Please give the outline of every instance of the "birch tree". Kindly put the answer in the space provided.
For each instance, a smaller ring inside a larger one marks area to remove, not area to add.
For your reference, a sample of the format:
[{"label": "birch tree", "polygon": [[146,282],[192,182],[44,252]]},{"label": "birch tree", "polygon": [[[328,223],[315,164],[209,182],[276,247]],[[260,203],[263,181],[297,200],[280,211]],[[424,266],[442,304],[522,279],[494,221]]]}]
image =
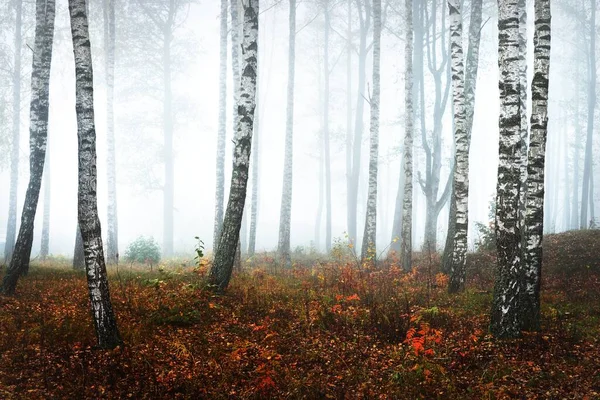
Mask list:
[{"label": "birch tree", "polygon": [[76,227],[76,235],[74,249],[73,263],[72,266],[74,270],[85,270],[85,258],[83,246],[83,241],[81,233],[81,230],[79,226],[79,221]]},{"label": "birch tree", "polygon": [[34,223],[38,203],[45,160],[47,138],[49,107],[49,87],[55,15],[55,0],[36,0],[36,23],[31,82],[30,125],[30,176],[21,217],[21,224],[10,262],[3,280],[1,291],[6,294],[10,295],[14,294],[19,276],[28,272],[33,239]]},{"label": "birch tree", "polygon": [[551,38],[551,17],[550,0],[535,0],[534,63],[534,73],[531,90],[532,98],[531,132],[529,142],[526,208],[525,235],[526,248],[524,254],[525,261],[522,303],[522,329],[527,330],[540,330],[540,283],[542,263],[543,218],[544,212],[544,179],[545,151],[548,121],[548,96]]},{"label": "birch tree", "polygon": [[14,47],[14,62],[12,74],[12,102],[12,131],[10,161],[10,178],[9,201],[8,217],[5,242],[4,259],[6,263],[10,262],[14,248],[17,223],[17,198],[19,171],[19,154],[20,132],[21,81],[21,62],[22,32],[22,12],[23,4],[22,0],[15,0],[15,24]]},{"label": "birch tree", "polygon": [[216,177],[215,200],[215,213],[213,237],[213,249],[217,248],[223,217],[224,188],[225,174],[226,123],[227,89],[227,29],[228,31],[227,20],[228,0],[221,0],[220,17],[220,45],[219,68],[219,106],[216,159]]},{"label": "birch tree", "polygon": [[287,98],[286,130],[285,141],[285,150],[283,174],[283,184],[280,214],[278,254],[287,267],[291,267],[290,244],[291,218],[292,199],[293,167],[293,134],[294,112],[294,88],[295,66],[295,42],[296,20],[296,0],[289,0],[289,33],[288,56],[288,75]]},{"label": "birch tree", "polygon": [[403,159],[403,170],[405,178],[402,219],[401,252],[400,254],[404,271],[409,271],[412,267],[412,230],[413,170],[412,160],[413,152],[413,125],[414,121],[413,106],[413,6],[413,0],[405,0],[405,5],[406,9],[405,14],[406,37],[405,42],[405,120],[404,150]]},{"label": "birch tree", "polygon": [[49,245],[50,213],[51,187],[51,180],[49,158],[49,144],[47,143],[46,155],[43,178],[44,189],[43,210],[43,217],[40,253],[40,259],[45,260],[49,254]]},{"label": "birch tree", "polygon": [[243,12],[242,71],[240,85],[240,94],[237,105],[238,115],[235,119],[237,123],[237,131],[234,150],[232,175],[229,198],[218,247],[216,251],[213,266],[210,272],[209,281],[217,290],[222,291],[226,289],[231,277],[237,244],[239,240],[239,236],[246,195],[252,139],[253,124],[255,111],[258,45],[258,26],[259,4],[258,0],[243,0]]},{"label": "birch tree", "polygon": [[116,167],[114,117],[114,81],[115,59],[115,0],[104,0],[104,33],[106,84],[106,123],[107,145],[107,261],[110,265],[118,263],[118,225],[116,175]]},{"label": "birch tree", "polygon": [[504,338],[516,337],[520,335],[519,307],[521,271],[521,235],[519,218],[521,173],[520,169],[521,135],[521,96],[519,72],[519,13],[518,0],[498,0],[499,15],[498,26],[498,62],[500,74],[499,85],[500,90],[499,145],[499,157],[495,225],[498,269],[492,304],[490,330],[494,336]]},{"label": "birch tree", "polygon": [[331,155],[330,151],[329,114],[330,77],[329,56],[330,12],[330,4],[329,0],[323,1],[324,23],[324,50],[323,57],[324,61],[323,66],[324,77],[323,100],[323,150],[324,162],[325,184],[325,248],[327,253],[331,252],[332,234],[332,213],[331,190]]},{"label": "birch tree", "polygon": [[380,101],[380,64],[381,42],[381,0],[373,0],[373,21],[374,25],[373,34],[373,92],[370,102],[371,111],[369,173],[368,194],[366,210],[366,218],[362,245],[361,250],[361,263],[374,262],[376,251],[377,211],[377,195],[378,161]]},{"label": "birch tree", "polygon": [[69,8],[75,65],[76,87],[76,100],[79,165],[78,182],[78,217],[84,248],[87,280],[98,347],[103,348],[113,348],[122,344],[111,302],[101,235],[101,230],[97,207],[96,188],[97,182],[96,159],[96,139],[93,103],[93,79],[92,60],[85,0],[69,0]]}]

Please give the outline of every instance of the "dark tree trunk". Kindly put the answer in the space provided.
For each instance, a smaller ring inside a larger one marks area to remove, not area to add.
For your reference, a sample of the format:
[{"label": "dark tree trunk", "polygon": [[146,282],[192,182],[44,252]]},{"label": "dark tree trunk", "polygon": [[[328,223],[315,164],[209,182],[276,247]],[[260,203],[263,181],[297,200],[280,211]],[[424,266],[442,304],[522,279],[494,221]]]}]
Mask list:
[{"label": "dark tree trunk", "polygon": [[77,224],[76,233],[76,237],[74,249],[73,264],[73,270],[85,270],[85,258],[83,245],[83,241],[80,228],[78,222]]},{"label": "dark tree trunk", "polygon": [[47,140],[49,101],[49,86],[55,14],[55,0],[36,0],[36,21],[34,51],[32,70],[32,75],[30,115],[30,176],[21,218],[21,223],[18,236],[8,268],[2,284],[2,292],[9,295],[14,294],[19,276],[28,272],[34,231],[34,223],[40,192],[44,166]]}]

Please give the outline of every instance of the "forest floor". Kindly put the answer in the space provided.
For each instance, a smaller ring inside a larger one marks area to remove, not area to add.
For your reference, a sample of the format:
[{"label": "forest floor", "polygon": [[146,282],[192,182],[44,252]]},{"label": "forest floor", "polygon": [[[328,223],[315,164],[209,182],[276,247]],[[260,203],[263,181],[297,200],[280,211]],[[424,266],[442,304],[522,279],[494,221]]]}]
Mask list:
[{"label": "forest floor", "polygon": [[494,399],[516,398],[564,399],[600,399],[600,231],[547,235],[542,293],[542,332],[526,334],[518,340],[494,340],[487,332],[493,287],[494,254],[482,253],[470,255],[468,289],[460,295],[447,295],[447,277],[437,272],[440,258],[420,256],[415,260],[416,269],[404,274],[392,260],[377,270],[360,268],[340,250],[330,261],[301,260],[292,270],[279,271],[270,255],[259,255],[249,262],[253,268],[235,275],[227,293],[219,296],[206,289],[202,282],[207,267],[168,266],[152,272],[129,266],[110,267],[111,295],[125,345],[111,351],[96,350],[84,273],[71,271],[57,260],[35,267],[19,284],[16,297],[0,297],[0,399],[99,398],[113,399],[206,398],[295,398]]}]

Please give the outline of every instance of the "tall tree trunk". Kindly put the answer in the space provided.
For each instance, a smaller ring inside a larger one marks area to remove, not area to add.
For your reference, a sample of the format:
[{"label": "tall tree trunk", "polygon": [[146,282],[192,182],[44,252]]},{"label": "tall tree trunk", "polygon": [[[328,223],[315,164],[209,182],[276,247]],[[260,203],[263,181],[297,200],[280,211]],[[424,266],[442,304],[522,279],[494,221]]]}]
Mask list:
[{"label": "tall tree trunk", "polygon": [[30,176],[21,218],[21,223],[18,236],[8,268],[3,280],[1,291],[6,294],[10,295],[14,294],[19,276],[28,273],[34,229],[34,223],[40,192],[44,166],[47,140],[49,105],[49,86],[55,15],[55,0],[36,0],[36,23],[31,82],[30,126]]},{"label": "tall tree trunk", "polygon": [[[465,81],[465,98],[466,118],[465,127],[467,135],[468,146],[470,147],[470,140],[472,135],[475,105],[476,88],[479,62],[479,53],[482,24],[482,0],[474,0],[471,5],[471,10],[469,30],[469,45],[466,58]],[[448,224],[448,229],[442,263],[442,271],[449,273],[452,265],[452,257],[454,246],[454,242],[456,215],[456,209],[455,188],[452,184],[450,200],[450,206]],[[456,173],[453,169],[452,174]]]},{"label": "tall tree trunk", "polygon": [[[401,249],[402,221],[403,204],[405,183],[405,177],[403,169],[404,161],[403,156],[400,161],[400,170],[398,186],[395,202],[395,207],[390,247],[389,254],[399,255]],[[403,153],[402,149],[401,153]]]},{"label": "tall tree trunk", "polygon": [[107,260],[108,264],[117,264],[119,255],[118,244],[118,219],[117,206],[115,138],[114,123],[114,80],[115,58],[115,0],[104,0],[104,38],[106,61],[106,93],[107,111],[106,115],[107,131],[107,242]]},{"label": "tall tree trunk", "polygon": [[249,0],[244,2],[243,7],[244,11],[242,56],[242,71],[240,85],[240,94],[237,105],[238,115],[235,119],[237,123],[237,131],[234,150],[232,175],[228,205],[226,210],[220,239],[209,278],[210,282],[217,290],[222,291],[226,289],[230,281],[235,255],[236,245],[239,241],[239,236],[246,195],[252,139],[253,124],[255,111],[258,46],[258,27],[259,5],[258,0]]},{"label": "tall tree trunk", "polygon": [[213,238],[213,249],[216,251],[222,225],[223,217],[224,189],[225,181],[225,160],[226,138],[226,120],[227,68],[227,32],[228,28],[227,21],[227,16],[228,0],[221,0],[220,19],[220,41],[219,76],[219,109],[218,124],[217,143],[216,166],[215,210],[215,214]]},{"label": "tall tree trunk", "polygon": [[78,194],[78,215],[85,255],[87,280],[98,347],[110,349],[122,344],[111,302],[101,235],[101,228],[97,210],[96,185],[97,180],[96,161],[96,137],[94,120],[93,97],[93,79],[92,60],[85,0],[69,0],[69,7],[76,73],[76,109],[77,113],[79,166],[78,181],[79,185]]},{"label": "tall tree trunk", "polygon": [[528,137],[529,131],[527,117],[527,22],[527,4],[526,0],[518,0],[517,5],[519,9],[519,77],[520,99],[521,103],[520,110],[520,136],[521,144],[519,152],[520,183],[519,196],[519,229],[521,232],[521,238],[524,240],[526,198],[527,188],[527,159]]},{"label": "tall tree trunk", "polygon": [[595,41],[596,43],[596,25],[595,21],[596,15],[596,0],[591,0],[590,27],[590,36],[588,62],[588,86],[587,134],[585,152],[585,157],[583,175],[580,223],[580,229],[585,229],[589,226],[588,211],[589,208],[593,209],[594,205],[590,198],[593,198],[593,192],[590,188],[590,183],[593,179],[592,170],[592,164],[593,160],[592,156],[593,142],[594,116],[596,101],[596,77],[597,73],[596,68]]},{"label": "tall tree trunk", "polygon": [[73,264],[73,270],[85,270],[85,258],[83,245],[83,241],[79,224],[77,222],[76,237],[74,249]]},{"label": "tall tree trunk", "polygon": [[405,180],[404,189],[403,212],[402,214],[401,257],[403,267],[406,272],[412,269],[412,223],[413,218],[412,214],[413,186],[413,167],[412,163],[413,145],[413,71],[413,0],[405,0],[405,24],[406,28],[405,49],[405,120],[404,153],[403,159]]},{"label": "tall tree trunk", "polygon": [[527,191],[527,203],[525,228],[526,245],[522,305],[522,329],[530,331],[536,331],[540,329],[540,288],[542,265],[542,249],[544,202],[544,178],[545,150],[548,120],[548,99],[549,77],[551,34],[551,17],[550,0],[535,0],[534,64],[534,75],[531,88],[532,98],[531,133],[529,145]]},{"label": "tall tree trunk", "polygon": [[[571,204],[570,199],[571,189],[570,191],[569,171],[570,160],[569,153],[569,140],[568,133],[569,127],[566,123],[564,126],[564,138],[565,144],[562,149],[564,158],[563,159],[563,174],[564,178],[563,199],[563,204],[564,208],[563,213],[563,227],[562,231],[569,231],[571,224],[571,212],[570,208]],[[568,118],[566,115],[563,119],[567,122]]]},{"label": "tall tree trunk", "polygon": [[373,35],[373,92],[370,101],[371,110],[369,170],[368,197],[367,196],[366,216],[362,247],[361,248],[361,261],[363,264],[367,262],[372,263],[376,262],[375,258],[376,254],[377,210],[378,161],[379,133],[380,99],[380,71],[381,29],[381,0],[373,0],[373,20],[374,24]]},{"label": "tall tree trunk", "polygon": [[498,28],[499,56],[498,62],[500,74],[499,158],[495,224],[498,265],[498,269],[492,304],[490,330],[494,336],[504,338],[516,337],[520,336],[519,306],[521,271],[521,248],[522,244],[519,217],[521,172],[520,168],[521,140],[521,96],[519,70],[519,8],[516,0],[498,0],[499,14]]},{"label": "tall tree trunk", "polygon": [[[579,90],[576,90],[575,95],[575,120],[574,120],[575,136],[573,169],[573,182],[571,212],[571,229],[580,229],[580,216],[579,209],[580,205],[579,198],[580,168],[581,136],[580,113],[579,101],[580,95]],[[580,83],[580,61],[579,57],[576,57],[575,64],[575,71],[573,84],[576,89]]]},{"label": "tall tree trunk", "polygon": [[364,104],[366,73],[366,64],[368,51],[367,46],[367,39],[371,18],[371,13],[370,0],[364,1],[356,1],[358,9],[360,25],[360,37],[358,53],[358,73],[357,100],[355,118],[352,158],[352,169],[350,187],[348,194],[348,232],[349,240],[353,243],[357,243],[357,223],[359,182],[360,174],[363,124]]},{"label": "tall tree trunk", "polygon": [[462,21],[461,0],[448,0],[450,24],[451,62],[452,74],[454,118],[453,123],[455,150],[455,155],[453,179],[454,209],[456,218],[454,228],[454,243],[452,257],[452,265],[450,271],[449,292],[453,293],[465,290],[466,265],[468,218],[469,170],[469,153],[470,143],[467,128],[467,122],[464,57],[462,42]]},{"label": "tall tree trunk", "polygon": [[294,85],[295,63],[295,42],[296,20],[296,0],[290,0],[289,7],[289,34],[288,57],[288,75],[287,98],[286,132],[285,139],[285,156],[283,172],[283,185],[280,216],[278,252],[282,261],[287,267],[291,267],[290,242],[292,194],[293,160],[293,139],[294,105]]},{"label": "tall tree trunk", "polygon": [[[356,210],[351,208],[352,184],[352,162],[353,158],[352,135],[352,55],[353,48],[352,35],[352,0],[347,0],[347,20],[346,43],[346,130],[345,151],[346,161],[346,188],[347,202],[346,206],[347,210],[347,229],[349,229],[353,218],[356,214]],[[348,240],[350,240],[349,230],[347,232]]]},{"label": "tall tree trunk", "polygon": [[259,165],[260,161],[259,154],[259,145],[260,123],[259,121],[260,113],[259,109],[260,97],[259,91],[257,89],[256,107],[253,130],[252,147],[251,175],[252,183],[251,195],[250,228],[248,244],[248,254],[250,257],[254,255],[256,250],[256,234],[257,228],[258,206],[259,180]]},{"label": "tall tree trunk", "polygon": [[49,240],[50,218],[51,183],[49,159],[49,146],[47,143],[43,180],[44,187],[43,214],[42,234],[40,252],[40,257],[43,261],[49,256]]},{"label": "tall tree trunk", "polygon": [[332,234],[332,210],[331,187],[331,161],[330,148],[329,125],[329,92],[330,88],[329,53],[329,40],[330,18],[329,2],[325,0],[324,7],[324,17],[325,21],[324,32],[324,97],[323,111],[324,125],[323,139],[324,157],[325,179],[325,248],[327,253],[331,252]]},{"label": "tall tree trunk", "polygon": [[163,256],[167,257],[173,255],[174,232],[174,167],[173,144],[173,131],[174,125],[172,107],[171,57],[172,27],[174,23],[175,7],[174,0],[169,0],[169,10],[164,30],[163,57],[162,56],[163,70],[163,115],[164,149],[165,175],[163,197]]},{"label": "tall tree trunk", "polygon": [[8,212],[8,218],[5,242],[4,259],[6,263],[10,262],[14,248],[17,222],[17,201],[19,166],[20,123],[21,89],[21,58],[22,36],[22,0],[15,0],[15,26],[13,75],[12,82],[13,86],[12,123],[12,138],[11,150],[9,207]]}]

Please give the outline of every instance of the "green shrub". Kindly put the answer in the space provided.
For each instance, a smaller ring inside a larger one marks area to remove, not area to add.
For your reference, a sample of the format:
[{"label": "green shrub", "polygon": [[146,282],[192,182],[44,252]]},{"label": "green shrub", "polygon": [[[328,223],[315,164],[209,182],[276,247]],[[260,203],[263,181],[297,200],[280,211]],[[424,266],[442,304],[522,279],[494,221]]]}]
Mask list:
[{"label": "green shrub", "polygon": [[147,238],[143,236],[140,236],[128,246],[125,255],[126,262],[136,262],[150,264],[157,264],[161,258],[159,245],[154,240],[152,237]]}]

